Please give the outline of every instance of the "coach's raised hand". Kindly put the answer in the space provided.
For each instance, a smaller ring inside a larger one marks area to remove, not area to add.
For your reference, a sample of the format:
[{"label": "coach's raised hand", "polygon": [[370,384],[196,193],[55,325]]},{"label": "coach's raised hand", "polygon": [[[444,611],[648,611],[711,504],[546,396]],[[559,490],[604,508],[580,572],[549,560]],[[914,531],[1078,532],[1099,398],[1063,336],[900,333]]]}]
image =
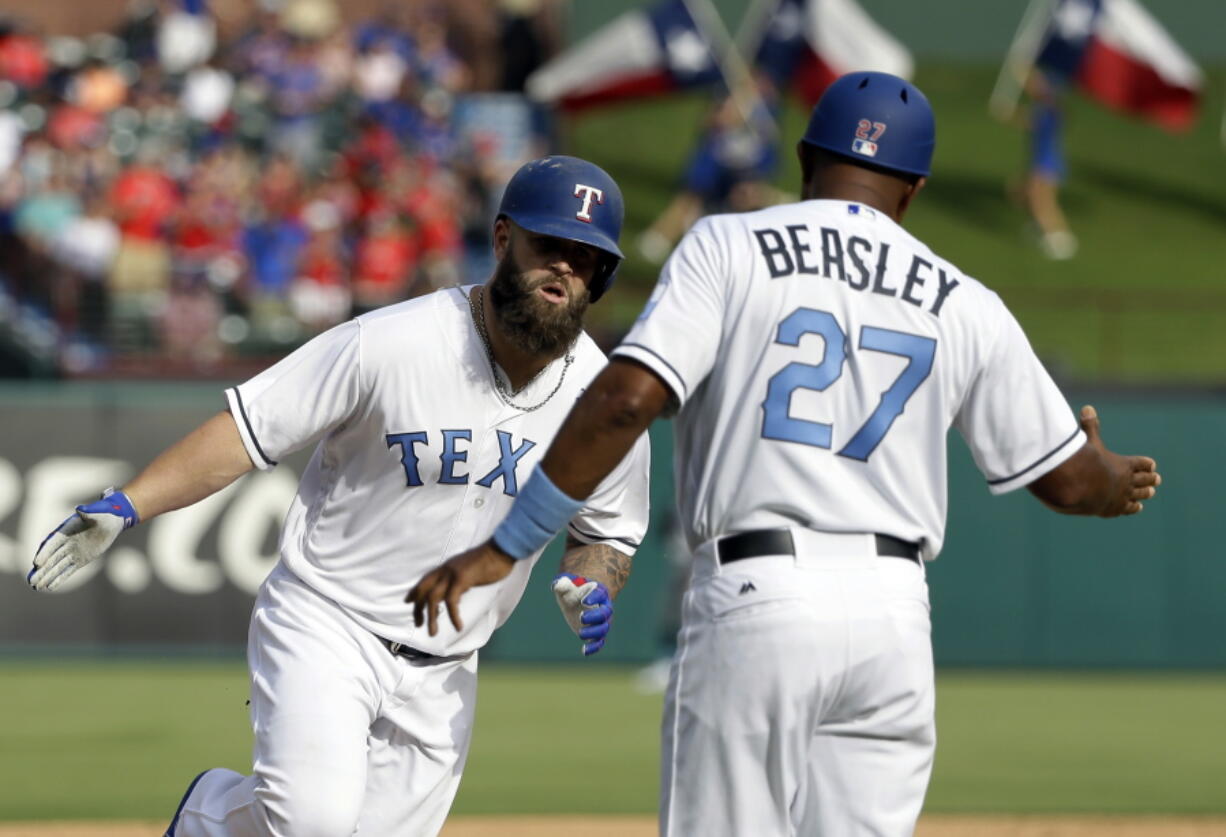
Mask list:
[{"label": "coach's raised hand", "polygon": [[444,603],[450,620],[457,631],[464,630],[459,611],[460,596],[472,587],[495,583],[506,577],[514,566],[515,560],[500,549],[491,540],[479,546],[453,557],[424,576],[407,594],[405,601],[413,604],[414,625],[421,627],[424,621],[428,622],[428,632],[431,637],[437,634],[438,605]]},{"label": "coach's raised hand", "polygon": [[1110,517],[1138,514],[1144,508],[1144,502],[1154,497],[1162,481],[1154,460],[1146,456],[1121,455],[1108,449],[1102,440],[1100,420],[1094,407],[1087,405],[1081,409],[1079,420],[1087,440],[1080,450],[1060,465],[1027,486],[1030,491],[1052,510],[1065,514]]},{"label": "coach's raised hand", "polygon": [[36,553],[27,581],[34,590],[50,592],[56,590],[78,570],[97,559],[110,547],[121,531],[138,523],[140,519],[130,500],[123,492],[108,489],[100,500],[75,507],[75,511],[44,539]]},{"label": "coach's raised hand", "polygon": [[1092,513],[1105,518],[1139,513],[1143,508],[1143,502],[1155,496],[1158,487],[1161,483],[1155,460],[1147,456],[1119,455],[1107,449],[1101,437],[1100,420],[1094,407],[1086,404],[1080,411],[1080,424],[1087,437],[1087,444],[1104,462],[1104,468],[1110,476],[1110,485],[1102,490],[1103,499],[1099,507]]}]

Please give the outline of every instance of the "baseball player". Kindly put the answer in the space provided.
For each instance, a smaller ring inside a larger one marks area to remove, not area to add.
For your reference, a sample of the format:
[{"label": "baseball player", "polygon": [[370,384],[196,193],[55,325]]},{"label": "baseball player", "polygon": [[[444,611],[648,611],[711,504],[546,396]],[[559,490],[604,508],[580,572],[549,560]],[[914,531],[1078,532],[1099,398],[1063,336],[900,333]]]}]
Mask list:
[{"label": "baseball player", "polygon": [[675,407],[679,513],[695,558],[662,723],[662,836],[910,835],[921,809],[934,752],[934,688],[925,564],[941,550],[946,506],[946,433],[957,426],[994,494],[1025,487],[1059,513],[1112,516],[1138,513],[1160,481],[1151,458],[1121,456],[1105,449],[1092,407],[1075,417],[999,297],[906,232],[899,224],[928,176],[935,138],[933,113],[919,89],[892,75],[862,71],[839,78],[818,102],[799,147],[804,201],[750,213],[707,217],[690,230],[668,261],[645,311],[572,413],[490,542],[448,561],[410,592],[416,616],[434,627],[439,603],[459,614],[465,589],[511,572],[576,510],[655,416]]},{"label": "baseball player", "polygon": [[[527,163],[510,179],[492,232],[497,269],[485,285],[449,289],[374,311],[328,331],[259,375],[225,392],[229,408],[168,449],[123,490],[79,508],[40,546],[29,581],[37,590],[53,590],[77,569],[100,556],[124,528],[202,499],[254,467],[265,469],[304,445],[316,445],[282,529],[279,562],[259,591],[248,637],[255,767],[249,777],[224,769],[206,770],[192,782],[166,834],[172,837],[305,837],[433,835],[439,831],[456,792],[469,745],[476,691],[477,652],[517,605],[539,551],[501,582],[465,599],[453,629],[428,634],[414,626],[404,591],[442,558],[488,539],[583,388],[604,365],[604,356],[581,328],[585,307],[607,292],[622,255],[617,244],[623,216],[621,191],[605,171],[581,159],[555,156]],[[616,595],[646,527],[648,448],[644,437],[572,516],[556,592],[568,622],[581,634],[587,654],[600,649]]]}]

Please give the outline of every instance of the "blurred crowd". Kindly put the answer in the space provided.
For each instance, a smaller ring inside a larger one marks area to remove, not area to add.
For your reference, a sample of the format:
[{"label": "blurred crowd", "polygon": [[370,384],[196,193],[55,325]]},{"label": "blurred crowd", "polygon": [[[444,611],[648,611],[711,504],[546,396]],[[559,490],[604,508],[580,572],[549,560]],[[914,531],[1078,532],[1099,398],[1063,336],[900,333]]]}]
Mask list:
[{"label": "blurred crowd", "polygon": [[[53,352],[61,372],[107,372],[136,357],[203,369],[242,355],[274,354],[360,312],[459,281],[481,281],[490,267],[488,232],[501,185],[519,163],[545,151],[543,120],[516,91],[550,47],[549,5],[501,2],[402,2],[361,20],[344,21],[334,0],[262,0],[228,22],[199,0],[133,5],[115,30],[83,37],[45,36],[11,20],[0,24],[0,338]],[[485,33],[463,30],[473,8],[487,12]]]}]

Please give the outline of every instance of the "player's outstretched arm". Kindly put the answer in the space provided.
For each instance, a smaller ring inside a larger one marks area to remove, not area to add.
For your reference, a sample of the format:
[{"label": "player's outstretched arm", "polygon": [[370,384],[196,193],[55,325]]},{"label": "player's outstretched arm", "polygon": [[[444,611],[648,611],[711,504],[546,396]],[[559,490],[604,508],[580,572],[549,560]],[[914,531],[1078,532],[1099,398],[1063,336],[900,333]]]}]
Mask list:
[{"label": "player's outstretched arm", "polygon": [[229,411],[221,411],[160,454],[135,478],[124,489],[144,521],[164,513],[191,505],[221,490],[254,467],[241,439],[236,422]]},{"label": "player's outstretched arm", "polygon": [[1066,514],[1111,517],[1136,514],[1142,511],[1144,502],[1154,496],[1161,481],[1154,459],[1144,456],[1124,456],[1108,450],[1101,439],[1099,418],[1093,406],[1086,406],[1081,409],[1080,424],[1088,438],[1086,444],[1075,454],[1059,466],[1029,485],[1030,491],[1051,509]]},{"label": "player's outstretched arm", "polygon": [[78,570],[100,557],[124,529],[168,511],[190,505],[222,489],[253,467],[244,447],[232,416],[227,412],[220,412],[157,457],[122,491],[108,491],[100,500],[80,506],[45,538],[37,551],[27,581],[37,591],[54,591]]},{"label": "player's outstretched arm", "polygon": [[615,357],[580,397],[536,471],[517,497],[514,508],[489,542],[454,557],[426,575],[407,594],[406,601],[413,604],[415,625],[428,624],[429,635],[436,635],[438,606],[445,605],[450,619],[458,631],[462,629],[459,613],[459,597],[471,587],[497,582],[510,573],[516,560],[528,557],[549,542],[623,458],[652,421],[664,411],[674,396],[664,382],[653,372],[635,362]]},{"label": "player's outstretched arm", "polygon": [[565,552],[560,563],[560,572],[552,581],[551,586],[563,615],[570,627],[583,642],[583,655],[588,656],[600,651],[611,626],[614,607],[613,600],[623,587],[629,574],[633,558],[606,544],[585,544],[568,535]]}]

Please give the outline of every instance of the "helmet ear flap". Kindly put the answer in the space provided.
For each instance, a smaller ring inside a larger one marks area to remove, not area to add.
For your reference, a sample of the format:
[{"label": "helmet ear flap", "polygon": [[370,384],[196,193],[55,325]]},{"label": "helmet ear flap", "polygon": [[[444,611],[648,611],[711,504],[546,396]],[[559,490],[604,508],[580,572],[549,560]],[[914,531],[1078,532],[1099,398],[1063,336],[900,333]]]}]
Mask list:
[{"label": "helmet ear flap", "polygon": [[616,277],[616,271],[620,263],[620,259],[608,253],[602,255],[598,263],[596,271],[589,285],[589,296],[590,302],[595,303],[606,293],[613,283]]}]

